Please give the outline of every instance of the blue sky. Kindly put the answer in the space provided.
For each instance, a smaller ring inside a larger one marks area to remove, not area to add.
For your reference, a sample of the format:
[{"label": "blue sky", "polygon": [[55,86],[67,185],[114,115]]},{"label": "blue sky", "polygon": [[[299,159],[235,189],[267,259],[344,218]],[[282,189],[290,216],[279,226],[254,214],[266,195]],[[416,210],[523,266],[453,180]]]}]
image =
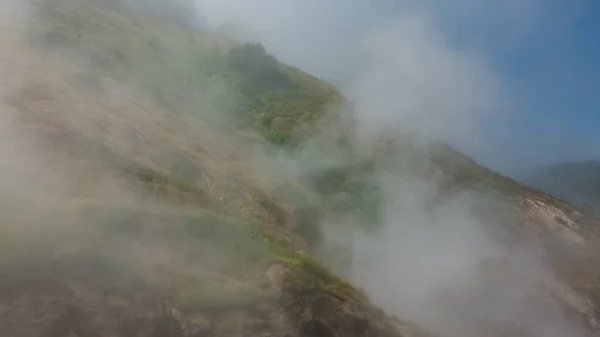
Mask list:
[{"label": "blue sky", "polygon": [[[495,50],[490,46],[483,49],[494,68],[510,86],[513,97],[524,104],[515,116],[490,121],[490,123],[500,123],[500,130],[490,131],[489,146],[494,154],[501,153],[506,160],[532,165],[563,160],[577,160],[591,158],[600,159],[600,73],[600,8],[597,3],[588,2],[567,15],[557,27],[552,27],[552,20],[547,24],[551,27],[543,27],[507,50]],[[489,155],[478,154],[483,158]]]},{"label": "blue sky", "polygon": [[[370,118],[380,111],[381,125],[396,123],[427,129],[431,133],[458,138],[460,146],[479,161],[502,171],[565,160],[600,158],[600,100],[600,4],[594,0],[379,0],[278,0],[219,1],[199,0],[201,9],[214,26],[232,21],[242,26],[279,58],[347,88],[346,93],[364,100]],[[389,77],[404,78],[395,82],[385,77],[389,70]],[[396,112],[401,117],[394,120]]]}]

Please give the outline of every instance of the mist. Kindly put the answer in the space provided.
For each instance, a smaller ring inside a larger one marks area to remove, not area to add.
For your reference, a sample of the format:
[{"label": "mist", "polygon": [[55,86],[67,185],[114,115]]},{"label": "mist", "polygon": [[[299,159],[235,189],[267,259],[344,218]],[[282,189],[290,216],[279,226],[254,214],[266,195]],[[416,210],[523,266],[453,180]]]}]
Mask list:
[{"label": "mist", "polygon": [[[211,291],[233,288],[227,299],[235,304],[245,289],[222,281],[218,276],[225,270],[237,270],[262,257],[263,242],[253,237],[255,228],[239,220],[232,220],[215,209],[200,209],[187,207],[176,199],[165,202],[173,188],[138,181],[140,163],[150,166],[149,175],[160,171],[150,162],[155,161],[168,167],[175,154],[163,149],[184,148],[189,144],[179,140],[189,131],[187,141],[208,135],[190,136],[190,128],[169,120],[166,111],[143,103],[139,90],[113,79],[92,67],[88,59],[68,48],[48,46],[50,56],[39,53],[37,42],[28,35],[32,22],[38,22],[33,1],[3,1],[0,13],[3,29],[0,46],[0,209],[3,215],[0,225],[1,248],[0,267],[2,293],[0,300],[0,331],[8,336],[65,336],[72,330],[80,336],[89,329],[96,336],[118,336],[136,334],[167,336],[153,330],[164,323],[153,324],[153,320],[173,319],[173,313],[164,311],[179,294],[173,294],[172,284],[176,283],[183,292],[217,284]],[[90,92],[81,87],[74,88],[68,80],[75,67],[97,74],[106,89],[106,98],[99,92]],[[227,142],[212,138],[214,148],[225,147],[214,152],[227,153]],[[193,296],[213,296],[222,301],[221,294],[199,292]],[[176,282],[189,279],[195,281],[182,285]],[[201,169],[217,164],[214,159]],[[194,170],[194,174],[203,177],[206,173]],[[218,174],[213,174],[215,184],[219,183]]]},{"label": "mist", "polygon": [[[392,156],[390,166],[376,170],[373,178],[382,191],[381,224],[374,230],[362,218],[327,216],[321,225],[323,239],[315,250],[325,262],[365,290],[374,303],[443,337],[474,336],[518,333],[530,336],[587,336],[582,323],[567,316],[553,300],[546,301],[540,288],[554,287],[572,295],[541,263],[543,253],[533,243],[517,241],[507,233],[520,220],[503,200],[466,191],[444,191],[428,152],[436,142],[448,143],[472,155],[489,150],[488,132],[497,120],[511,121],[522,103],[488,56],[489,48],[476,37],[462,38],[445,33],[449,23],[466,16],[455,16],[454,11],[471,10],[481,13],[498,15],[491,25],[502,30],[495,48],[513,50],[547,23],[539,17],[541,1],[463,2],[451,9],[436,1],[388,3],[377,9],[368,2],[310,2],[288,1],[224,2],[200,1],[196,4],[203,21],[192,15],[186,19],[200,26],[211,25],[215,31],[241,41],[259,40],[282,61],[297,66],[337,85],[355,108],[333,107],[357,123],[352,143],[358,150],[352,159],[334,148],[321,153],[317,143],[328,134],[317,134],[291,154],[284,151],[268,151],[259,146],[247,145],[253,164],[261,169],[268,187],[302,179],[307,172],[371,158],[373,149],[382,139],[416,135],[414,141],[426,157]],[[11,119],[19,114],[6,109],[0,129],[0,205],[13,213],[0,228],[13,243],[18,256],[30,256],[29,247],[36,247],[35,261],[67,261],[91,255],[99,255],[129,271],[117,278],[107,266],[104,288],[142,276],[163,295],[167,292],[156,269],[207,276],[213,271],[240,267],[233,250],[253,249],[236,242],[229,246],[203,238],[201,247],[189,237],[187,214],[141,198],[111,171],[90,192],[96,198],[90,207],[68,206],[78,197],[77,176],[88,168],[76,169],[63,162],[56,153],[48,152],[43,140],[26,137],[31,133]],[[81,122],[84,114],[115,117],[109,144],[132,156],[140,154],[161,163],[166,142],[188,147],[177,135],[183,131],[164,121],[163,115],[149,108],[136,110],[131,114],[91,108],[88,101],[71,101],[57,93],[67,106],[86,106],[82,110],[54,107],[60,116],[93,136],[102,128]],[[2,108],[10,106],[9,99],[22,88],[21,76],[33,76],[12,73],[13,56],[2,60]],[[216,114],[211,107],[230,98],[226,88],[208,88],[204,114]],[[28,20],[27,6],[0,13],[14,27]],[[206,161],[216,175],[224,171],[222,181],[247,173]],[[126,96],[122,102],[138,101],[141,97],[108,80],[108,86]],[[60,49],[57,56],[64,64],[79,58]],[[99,273],[84,270],[78,281],[91,282]],[[230,149],[213,144],[221,159]],[[154,125],[141,123],[148,115],[159,121]],[[84,144],[80,151],[93,154],[97,150]],[[477,31],[480,23],[468,21],[465,26]],[[118,122],[135,125],[132,129],[119,129]],[[483,163],[503,160],[483,156]],[[52,72],[41,84],[53,83]],[[168,137],[159,132],[164,128],[169,130]],[[112,223],[110,231],[101,227]],[[143,143],[157,133],[152,142]]]},{"label": "mist", "polygon": [[[473,156],[485,164],[491,163],[500,169],[531,164],[511,141],[501,150],[489,134],[494,125],[502,125],[510,133],[512,123],[520,123],[518,116],[530,102],[512,89],[510,80],[496,69],[498,64],[489,54],[499,50],[512,54],[554,22],[556,29],[567,26],[577,10],[569,8],[560,16],[561,5],[533,1],[485,2],[463,1],[449,5],[437,1],[384,3],[379,7],[367,2],[254,2],[221,2],[199,1],[199,8],[213,27],[229,25],[228,36],[241,41],[259,40],[283,61],[298,66],[338,85],[346,97],[357,105],[354,114],[358,125],[355,143],[359,148],[368,149],[383,135],[418,134],[429,142],[444,141]],[[384,190],[383,223],[377,232],[361,230],[358,218],[330,219],[323,224],[324,240],[320,247],[326,260],[367,292],[374,302],[400,317],[412,320],[442,336],[469,336],[515,334],[533,336],[586,336],[585,323],[568,317],[553,300],[547,301],[540,288],[563,288],[565,293],[574,293],[554,278],[543,265],[539,246],[503,237],[498,228],[513,228],[520,220],[503,201],[468,193],[442,194],[439,183],[425,174],[434,168],[426,161],[408,172],[378,173],[377,182]],[[308,147],[294,164],[287,163],[290,174],[307,170],[307,166],[331,165],[331,156],[322,162],[309,155],[313,149]],[[475,14],[458,14],[462,11],[478,13],[490,21],[486,26]],[[486,217],[477,216],[475,208],[491,209]],[[343,255],[350,263],[337,265],[336,255]],[[448,27],[461,21],[461,27],[452,30]],[[549,8],[547,17],[541,13]]]},{"label": "mist", "polygon": [[[399,42],[402,35],[412,35],[400,27],[416,21],[433,33],[445,51],[464,54],[460,59],[488,72],[494,81],[486,81],[483,87],[476,87],[476,92],[486,94],[485,99],[475,95],[479,101],[476,110],[486,117],[471,122],[482,136],[475,141],[460,142],[461,150],[473,156],[482,163],[502,172],[573,158],[596,157],[594,136],[577,135],[577,131],[570,129],[576,118],[566,113],[578,101],[569,101],[565,96],[576,82],[589,83],[586,79],[567,75],[587,65],[579,65],[570,51],[569,40],[577,21],[591,11],[593,6],[585,0],[575,2],[530,0],[526,1],[474,1],[464,0],[450,3],[443,1],[406,1],[384,1],[375,5],[368,2],[356,1],[299,2],[285,1],[275,4],[270,1],[255,1],[244,3],[237,1],[197,1],[198,7],[212,27],[237,26],[245,29],[231,29],[231,35],[242,40],[259,40],[281,60],[297,66],[335,84],[344,91],[360,82],[366,67],[373,66],[373,51],[365,45],[365,36],[379,31],[390,36],[397,32],[395,42],[380,48],[420,48],[415,43],[419,37],[411,37],[412,41]],[[581,94],[581,102],[592,100],[585,89]],[[489,100],[489,88],[494,87],[493,99]],[[456,121],[450,129],[463,127]],[[432,72],[430,64],[423,73]],[[418,58],[421,63],[427,60]]]}]

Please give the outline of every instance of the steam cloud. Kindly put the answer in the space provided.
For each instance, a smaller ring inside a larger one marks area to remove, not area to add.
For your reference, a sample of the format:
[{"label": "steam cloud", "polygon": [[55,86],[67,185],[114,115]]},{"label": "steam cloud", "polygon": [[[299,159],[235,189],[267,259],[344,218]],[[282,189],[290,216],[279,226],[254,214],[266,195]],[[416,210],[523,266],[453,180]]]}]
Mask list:
[{"label": "steam cloud", "polygon": [[[362,22],[352,36],[354,41],[344,41],[339,49],[329,39],[346,26],[337,26],[327,31],[327,24],[332,17],[341,18],[346,3],[354,10],[365,9],[364,5],[348,2],[327,2],[323,5],[300,6],[300,1],[230,2],[199,1],[198,6],[210,23],[236,22],[252,35],[237,34],[238,39],[261,39],[272,52],[284,61],[306,65],[306,69],[343,83],[344,93],[357,104],[357,118],[359,122],[359,145],[368,146],[372,139],[383,132],[417,132],[429,138],[453,142],[467,148],[479,142],[481,126],[510,100],[503,91],[503,83],[479,54],[454,47],[437,24],[437,14],[430,10],[441,5],[431,1],[421,4],[403,3],[404,13],[368,29]],[[560,314],[527,297],[536,295],[536,283],[547,276],[536,264],[528,247],[516,254],[496,242],[485,229],[486,225],[471,212],[476,203],[469,195],[459,195],[431,208],[428,202],[439,193],[435,182],[416,176],[406,179],[393,175],[380,175],[379,184],[385,188],[384,226],[374,235],[351,229],[343,223],[325,226],[325,250],[337,247],[352,250],[351,269],[344,272],[371,295],[374,301],[399,316],[411,319],[443,336],[478,336],[507,325],[522,324],[529,336],[580,336],[579,329]],[[12,147],[17,138],[3,132],[10,141],[0,142],[0,197],[6,197],[5,192],[23,192],[29,197],[51,192],[64,192],[61,178],[49,177],[42,171],[21,169],[42,166],[29,157],[41,158],[35,151]],[[482,270],[487,261],[506,260],[512,284],[494,278]],[[530,31],[529,20],[519,17],[519,28],[511,32],[510,39]],[[174,259],[152,246],[157,261]],[[537,1],[509,1],[513,5],[539,7]],[[0,20],[9,16],[19,22],[26,20],[0,10]],[[56,182],[56,186],[46,187],[33,182],[38,180]],[[292,27],[308,28],[309,34],[305,35]],[[487,12],[490,7],[481,5],[478,10]],[[349,75],[343,67],[357,69]],[[345,57],[351,51],[356,52],[348,61]],[[139,255],[149,256],[144,246]],[[324,25],[310,25],[314,19]],[[526,18],[525,11],[515,11]],[[480,2],[467,2],[470,6]]]},{"label": "steam cloud", "polygon": [[[546,23],[538,12],[545,4],[535,1],[486,2],[460,1],[449,8],[436,1],[416,3],[405,1],[398,4],[401,14],[370,25],[360,20],[350,21],[360,28],[351,29],[344,25],[344,15],[360,9],[366,18],[373,13],[367,5],[331,2],[321,5],[293,2],[255,2],[249,3],[200,1],[200,8],[214,25],[233,22],[251,31],[255,35],[232,34],[242,40],[256,37],[283,60],[298,64],[327,78],[336,76],[348,98],[356,103],[359,126],[358,146],[367,146],[381,133],[416,132],[430,139],[439,139],[456,144],[463,149],[472,150],[485,141],[485,128],[500,112],[511,113],[514,106],[502,80],[486,62],[485,52],[456,47],[456,40],[450,41],[439,24],[459,18],[455,14],[461,10],[472,10],[492,20],[490,26],[500,29],[497,48],[515,48]],[[378,183],[386,189],[383,228],[374,235],[348,229],[352,218],[341,224],[326,225],[325,251],[351,249],[351,271],[345,271],[356,283],[364,287],[376,302],[401,317],[411,319],[443,336],[471,336],[518,333],[530,336],[579,336],[585,334],[578,324],[570,320],[562,313],[539,299],[538,284],[555,282],[540,266],[533,246],[505,247],[485,229],[491,226],[473,214],[472,209],[478,204],[472,196],[460,194],[434,207],[429,207],[429,202],[438,192],[436,182],[415,176],[408,180],[385,174]],[[513,219],[494,201],[482,207],[496,207],[500,226],[512,226]],[[293,30],[291,21],[309,27],[305,34]],[[478,30],[480,22],[459,16]],[[329,34],[340,30],[347,34],[337,40]],[[350,65],[352,70],[344,73],[339,69]],[[505,273],[506,279],[496,278],[495,273]],[[311,34],[316,25],[320,34]],[[313,16],[318,24],[308,24]],[[328,38],[331,47],[323,47]],[[344,40],[349,34],[353,41]]]}]

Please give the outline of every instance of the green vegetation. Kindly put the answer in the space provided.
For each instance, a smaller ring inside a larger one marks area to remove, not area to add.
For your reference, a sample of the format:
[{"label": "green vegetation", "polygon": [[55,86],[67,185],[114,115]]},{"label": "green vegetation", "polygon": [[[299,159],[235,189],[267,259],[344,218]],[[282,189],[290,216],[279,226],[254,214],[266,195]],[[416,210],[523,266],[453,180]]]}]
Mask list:
[{"label": "green vegetation", "polygon": [[[185,24],[171,24],[173,20],[157,18],[156,13],[123,7],[117,2],[107,0],[96,3],[77,0],[48,0],[43,3],[40,19],[33,28],[33,36],[49,51],[64,48],[74,51],[88,60],[90,65],[70,69],[73,78],[84,87],[99,91],[100,85],[96,74],[103,74],[134,87],[162,107],[176,114],[201,119],[228,130],[243,130],[260,134],[263,140],[274,146],[287,146],[291,149],[302,137],[315,131],[314,124],[329,106],[342,98],[334,88],[299,70],[280,63],[258,43],[238,44],[219,38]],[[121,158],[111,162],[118,162],[124,173],[136,179],[153,195],[188,204],[223,209],[202,190],[195,185],[195,168],[188,164],[184,155],[175,153],[166,165],[162,165],[160,169]],[[306,207],[301,207],[294,219],[293,230],[313,242],[319,241],[320,235],[318,227],[326,211],[366,213],[361,208],[369,207],[367,191],[372,191],[367,183],[354,178],[363,173],[352,175],[353,181],[319,193],[322,197],[323,207],[310,209],[318,211],[309,216]],[[314,184],[309,184],[305,187],[312,188]]]},{"label": "green vegetation", "polygon": [[[252,182],[245,186],[233,178],[245,167],[225,172],[215,186],[206,177],[206,191],[197,182],[205,177],[204,164],[215,172],[235,162],[226,146],[210,153],[199,154],[212,145],[209,138],[205,148],[197,146],[160,135],[151,141],[140,140],[142,150],[128,149],[127,143],[107,145],[79,132],[72,132],[70,154],[94,151],[102,154],[106,166],[122,174],[164,203],[139,205],[76,205],[74,210],[88,225],[82,230],[91,232],[92,240],[76,244],[84,247],[74,255],[91,255],[99,259],[107,283],[118,283],[113,275],[126,273],[130,266],[122,266],[115,256],[138,244],[148,246],[153,253],[174,252],[175,258],[156,267],[177,307],[193,311],[201,307],[253,304],[273,301],[273,294],[261,287],[258,274],[273,261],[280,261],[287,269],[280,299],[289,314],[300,325],[320,315],[344,323],[349,317],[361,322],[368,299],[345,280],[309,256],[296,252],[277,225],[283,225],[313,245],[322,241],[321,223],[330,216],[337,220],[349,216],[367,228],[376,230],[381,221],[382,189],[378,174],[416,173],[425,177],[434,169],[441,168],[453,187],[492,191],[510,196],[529,192],[517,183],[494,173],[448,147],[432,146],[424,149],[404,140],[368,158],[351,147],[352,125],[329,136],[326,124],[320,119],[331,106],[342,99],[336,90],[308,74],[281,63],[258,43],[237,44],[214,36],[190,24],[189,11],[163,12],[156,8],[148,12],[120,7],[121,1],[46,0],[33,30],[33,38],[42,43],[44,52],[67,49],[82,57],[83,64],[71,63],[67,77],[96,94],[105,95],[101,78],[105,75],[133,87],[137,94],[170,112],[187,127],[165,127],[164,133],[193,132],[189,122],[200,119],[247,140],[254,134],[276,150],[286,149],[291,152],[319,128],[326,131],[325,140],[318,144],[321,158],[337,155],[334,164],[321,167],[315,162],[314,170],[273,193],[292,207],[281,207],[270,198],[253,195],[260,188]],[[254,206],[269,214],[254,217],[276,224],[257,223],[240,219],[240,212],[252,213]],[[136,128],[124,128],[117,135],[135,133]],[[231,187],[222,187],[224,179],[232,179]],[[10,237],[4,249],[10,249]],[[160,144],[163,139],[172,143]]]},{"label": "green vegetation", "polygon": [[[247,276],[263,269],[266,263],[278,260],[289,269],[283,281],[283,291],[299,298],[325,298],[335,306],[352,307],[369,302],[363,294],[342,278],[308,255],[295,252],[284,242],[273,237],[262,226],[210,211],[200,211],[190,208],[175,208],[167,206],[147,207],[132,205],[76,204],[67,209],[70,213],[74,210],[84,216],[90,226],[86,231],[94,236],[93,243],[82,248],[88,253],[80,251],[77,255],[94,255],[111,262],[109,270],[124,270],[119,261],[111,260],[111,252],[106,252],[107,245],[117,251],[128,248],[131,243],[139,242],[150,246],[154,252],[160,252],[161,247],[176,245],[177,249],[176,267],[158,264],[153,269],[166,280],[170,295],[180,308],[194,310],[230,305],[234,306],[255,305],[257,301],[274,301],[273,293],[261,288],[260,284],[251,282]],[[198,275],[195,265],[206,271]],[[225,277],[214,270],[234,277]],[[112,285],[119,280],[108,280]]]},{"label": "green vegetation", "polygon": [[121,206],[100,204],[85,205],[79,209],[92,224],[97,225],[100,232],[109,235],[118,234],[119,240],[139,240],[147,236],[148,241],[159,240],[163,244],[171,241],[175,244],[180,245],[183,250],[188,249],[190,256],[201,253],[208,243],[224,255],[228,255],[242,264],[269,259],[275,256],[283,256],[292,254],[292,250],[265,231],[261,225],[242,220],[234,216],[230,216],[223,212],[203,211],[192,208],[178,208],[167,206],[144,207],[133,205],[125,205]]},{"label": "green vegetation", "polygon": [[286,275],[286,285],[290,291],[299,291],[304,293],[330,296],[343,301],[361,301],[365,299],[363,294],[358,291],[345,280],[309,256],[298,254],[290,258],[283,258],[279,260],[290,267],[291,272]]},{"label": "green vegetation", "polygon": [[[316,131],[316,122],[332,104],[339,103],[342,99],[338,92],[330,86],[299,70],[281,63],[258,43],[236,44],[184,23],[188,19],[182,18],[175,25],[171,19],[157,18],[156,14],[133,9],[114,11],[115,3],[95,6],[90,1],[74,0],[47,0],[34,30],[34,36],[52,50],[58,47],[68,48],[86,57],[96,72],[104,74],[130,85],[149,97],[158,105],[176,114],[211,122],[237,135],[258,134],[270,145],[292,151],[306,137]],[[288,228],[315,244],[321,239],[320,224],[327,214],[354,216],[361,223],[374,228],[380,222],[381,190],[376,178],[379,171],[396,173],[417,167],[440,167],[450,178],[452,185],[461,184],[477,190],[494,190],[511,195],[522,192],[521,186],[478,165],[468,158],[448,148],[437,148],[423,155],[407,141],[388,152],[386,161],[380,158],[360,159],[347,140],[352,138],[350,127],[338,136],[325,140],[323,157],[341,152],[349,159],[345,163],[317,170],[298,182],[309,194],[308,200],[289,202],[296,208]],[[174,154],[161,169],[135,163],[123,164],[125,172],[143,183],[153,194],[208,207],[219,207],[195,183],[196,168],[186,162],[185,154]],[[97,86],[92,75],[76,72],[79,79],[92,87]]]},{"label": "green vegetation", "polygon": [[88,58],[96,69],[143,91],[161,106],[176,113],[194,115],[213,122],[232,121],[230,127],[255,130],[261,133],[266,141],[280,145],[289,142],[298,126],[322,114],[326,104],[339,100],[339,94],[332,89],[323,90],[323,84],[293,68],[282,65],[258,43],[237,45],[183,25],[172,25],[146,12],[129,10],[127,18],[109,10],[115,6],[94,7],[86,1],[47,0],[43,5],[42,18],[37,24],[34,35],[50,48],[65,47],[75,50]]},{"label": "green vegetation", "polygon": [[[97,6],[86,0],[47,0],[44,4],[41,17],[34,28],[34,36],[50,50],[60,47],[75,51],[89,60],[95,72],[108,75],[135,88],[165,109],[181,116],[199,118],[229,130],[243,131],[234,134],[258,133],[267,143],[293,151],[303,138],[315,132],[317,121],[331,105],[343,100],[337,91],[321,81],[292,67],[282,64],[259,43],[235,44],[185,23],[189,18],[173,16],[166,18],[130,8],[114,10],[115,3],[103,2]],[[406,141],[391,149],[381,158],[362,158],[354,152],[349,141],[352,137],[350,127],[337,136],[325,141],[323,157],[341,151],[347,160],[335,166],[318,169],[296,182],[301,188],[289,188],[285,198],[295,209],[287,228],[314,243],[321,241],[320,224],[328,215],[351,215],[373,229],[380,222],[381,188],[376,178],[379,172],[399,174],[408,170],[440,167],[450,178],[452,185],[460,184],[478,190],[494,190],[511,195],[522,192],[521,186],[478,165],[468,158],[448,148],[435,146],[425,152]],[[123,171],[143,184],[156,195],[170,198],[174,195],[182,201],[224,212],[224,207],[218,205],[201,189],[195,186],[196,168],[187,161],[184,153],[174,153],[158,168],[121,159]],[[254,241],[238,241],[235,235],[255,237],[255,233],[237,229],[230,233],[231,225],[218,230],[206,225],[190,225],[188,233],[206,239],[203,235],[214,235],[232,238],[222,245],[247,257],[256,248]],[[93,88],[98,86],[97,79],[86,70],[75,69],[77,79]],[[263,233],[262,240],[275,240]],[[214,219],[211,223],[223,223]]]},{"label": "green vegetation", "polygon": [[[29,235],[18,228],[3,230],[0,265],[2,271],[17,274],[45,271],[52,273],[52,266],[59,264],[58,274],[49,274],[59,279],[63,277],[75,277],[75,281],[85,281],[87,285],[103,291],[148,292],[149,297],[164,294],[181,309],[200,309],[231,305],[237,307],[256,304],[256,301],[271,301],[273,294],[263,289],[254,280],[264,269],[266,264],[277,258],[291,258],[296,254],[290,247],[267,232],[262,225],[242,220],[222,212],[203,211],[190,207],[175,207],[163,204],[142,205],[135,203],[112,204],[103,202],[79,200],[73,203],[63,203],[38,210],[47,223],[41,224],[38,231],[44,235]],[[98,274],[91,280],[80,280],[76,270],[82,265]],[[76,225],[59,225],[48,231],[47,225],[74,218],[84,220]],[[73,264],[73,273],[59,269],[62,263]],[[27,259],[27,264],[22,263],[23,258]]]}]

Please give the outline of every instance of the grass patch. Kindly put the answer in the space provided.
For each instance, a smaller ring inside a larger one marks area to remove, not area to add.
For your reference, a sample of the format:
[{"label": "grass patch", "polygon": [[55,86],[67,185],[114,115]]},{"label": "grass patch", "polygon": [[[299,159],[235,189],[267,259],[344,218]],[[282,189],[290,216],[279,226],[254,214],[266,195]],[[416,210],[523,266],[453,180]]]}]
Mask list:
[{"label": "grass patch", "polygon": [[262,270],[268,261],[279,258],[286,258],[294,255],[294,251],[283,242],[265,231],[262,226],[236,217],[211,211],[201,211],[190,208],[178,208],[163,206],[124,206],[90,205],[82,209],[86,219],[95,225],[95,232],[100,232],[97,251],[105,249],[103,243],[114,244],[115,240],[124,244],[140,243],[152,247],[155,243],[159,253],[165,246],[177,256],[174,262],[178,265],[189,266],[189,270],[179,267],[173,268],[168,265],[158,266],[157,273],[167,280],[170,295],[182,310],[197,310],[234,307],[252,306],[259,302],[270,301],[273,295],[264,291],[257,285],[248,281],[248,277]]},{"label": "grass patch", "polygon": [[295,254],[294,256],[281,258],[279,260],[287,265],[292,271],[286,275],[286,279],[287,287],[295,292],[319,294],[333,297],[342,301],[361,301],[365,299],[364,295],[358,291],[349,283],[344,279],[333,272],[310,256],[302,254]]},{"label": "grass patch", "polygon": [[204,249],[209,245],[222,252],[240,263],[246,263],[266,261],[274,256],[288,255],[292,253],[291,248],[285,246],[283,242],[272,237],[260,225],[237,218],[229,215],[207,210],[199,210],[190,208],[153,205],[125,205],[121,206],[96,204],[88,204],[79,210],[91,224],[95,225],[99,232],[107,236],[117,236],[120,240],[129,239],[133,241],[158,242],[168,244],[173,243],[174,249],[184,251],[191,258],[196,255],[204,255]]}]

